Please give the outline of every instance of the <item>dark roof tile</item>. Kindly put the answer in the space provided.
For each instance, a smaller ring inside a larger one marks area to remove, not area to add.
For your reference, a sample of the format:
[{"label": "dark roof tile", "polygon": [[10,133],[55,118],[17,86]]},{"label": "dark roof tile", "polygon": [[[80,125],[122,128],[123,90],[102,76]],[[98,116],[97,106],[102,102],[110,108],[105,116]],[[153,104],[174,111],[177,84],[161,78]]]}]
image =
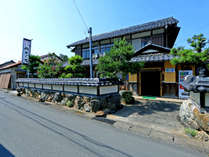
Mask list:
[{"label": "dark roof tile", "polygon": [[[92,38],[93,41],[96,41],[109,38],[112,38],[123,35],[137,32],[141,32],[150,30],[165,27],[163,26],[177,24],[179,21],[176,19],[172,17],[168,17],[170,18],[166,18],[159,20],[155,21],[146,23],[144,24],[133,26],[127,28],[121,29],[106,33],[95,35]],[[82,40],[80,40],[66,46],[69,47],[67,48],[73,47],[77,45],[83,44],[88,42],[88,38]]]}]

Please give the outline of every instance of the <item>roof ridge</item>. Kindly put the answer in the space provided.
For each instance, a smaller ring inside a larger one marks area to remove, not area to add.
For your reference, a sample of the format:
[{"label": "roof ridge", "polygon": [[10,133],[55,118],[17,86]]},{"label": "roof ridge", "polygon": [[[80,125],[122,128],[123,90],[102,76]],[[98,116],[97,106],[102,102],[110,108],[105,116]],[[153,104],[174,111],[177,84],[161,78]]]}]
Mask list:
[{"label": "roof ridge", "polygon": [[94,35],[92,36],[98,36],[104,34],[108,33],[106,34],[111,33],[116,31],[120,31],[125,29],[132,28],[145,25],[148,25],[152,23],[156,23],[164,20],[171,19],[171,18],[176,20],[177,21],[179,22],[176,23],[180,22],[176,19],[172,16],[171,17],[163,18],[158,20],[146,22],[144,23],[131,26],[129,26],[119,29],[107,32]]},{"label": "roof ridge", "polygon": [[[142,32],[147,30],[150,29],[154,28],[158,28],[162,27],[166,25],[178,23],[179,21],[172,16],[171,17],[163,18],[158,20],[147,22],[145,23],[132,26],[130,26],[123,28],[115,30],[108,32],[97,34],[92,36],[92,40],[95,41],[102,40],[102,39],[115,37],[126,34],[131,33],[138,32],[142,31]],[[68,49],[69,48],[76,45],[82,44],[88,42],[86,38],[81,40],[72,43],[72,44],[67,45]],[[146,27],[150,27],[151,28],[146,28]],[[105,37],[102,37],[103,36]]]}]

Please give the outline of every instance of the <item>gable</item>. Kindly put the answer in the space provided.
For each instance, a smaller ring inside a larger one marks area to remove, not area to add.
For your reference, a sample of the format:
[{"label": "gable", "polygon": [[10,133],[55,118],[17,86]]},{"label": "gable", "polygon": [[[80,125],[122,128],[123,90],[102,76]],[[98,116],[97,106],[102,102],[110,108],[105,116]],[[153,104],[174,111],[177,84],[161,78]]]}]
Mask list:
[{"label": "gable", "polygon": [[164,54],[168,54],[170,52],[170,48],[164,47],[159,45],[151,44],[153,43],[148,43],[148,44],[144,46],[144,47],[139,50],[135,52],[134,57],[142,55],[153,54],[157,54],[161,53]]}]

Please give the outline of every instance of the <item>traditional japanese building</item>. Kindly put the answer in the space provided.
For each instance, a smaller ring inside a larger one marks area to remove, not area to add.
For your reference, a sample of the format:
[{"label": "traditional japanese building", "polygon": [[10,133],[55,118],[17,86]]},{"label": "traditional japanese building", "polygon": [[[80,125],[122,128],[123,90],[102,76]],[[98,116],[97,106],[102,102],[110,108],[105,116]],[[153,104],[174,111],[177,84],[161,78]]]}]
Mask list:
[{"label": "traditional japanese building", "polygon": [[6,62],[0,65],[0,88],[11,89],[16,89],[16,79],[18,78],[22,78],[26,77],[26,73],[25,71],[21,69],[21,62],[14,63],[16,62],[12,61],[9,61],[7,62]]},{"label": "traditional japanese building", "polygon": [[[117,30],[110,32],[92,36],[93,44],[93,61],[94,67],[98,62],[98,58],[103,55],[110,50],[113,45],[113,41],[120,39],[125,38],[128,42],[132,44],[135,50],[135,54],[131,61],[132,62],[145,62],[145,67],[135,74],[129,74],[128,79],[127,77],[129,83],[128,88],[133,91],[137,95],[154,96],[177,97],[184,97],[188,94],[181,90],[181,86],[178,85],[179,81],[182,81],[183,77],[188,73],[193,73],[194,75],[195,70],[194,66],[190,65],[172,65],[169,61],[174,57],[169,54],[172,47],[173,47],[181,27],[178,26],[179,21],[172,17],[167,18],[138,25],[122,29]],[[82,65],[89,66],[89,43],[88,39],[84,39],[73,43],[66,46],[73,49],[71,50],[77,55],[82,56],[84,60]],[[186,70],[188,71],[181,71]]]}]

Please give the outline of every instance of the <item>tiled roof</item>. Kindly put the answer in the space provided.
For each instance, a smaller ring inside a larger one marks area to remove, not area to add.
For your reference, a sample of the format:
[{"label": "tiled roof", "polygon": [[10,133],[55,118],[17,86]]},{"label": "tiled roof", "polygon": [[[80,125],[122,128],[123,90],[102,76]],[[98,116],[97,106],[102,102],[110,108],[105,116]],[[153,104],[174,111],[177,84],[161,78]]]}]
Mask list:
[{"label": "tiled roof", "polygon": [[155,52],[164,53],[168,53],[170,52],[170,48],[169,48],[162,46],[151,43],[149,43],[137,51],[135,52],[134,57],[138,56],[142,54],[157,53]]},{"label": "tiled roof", "polygon": [[[104,39],[117,37],[119,36],[133,33],[146,31],[165,27],[166,25],[170,25],[177,24],[179,21],[176,19],[172,17],[168,17],[170,18],[166,18],[159,20],[155,21],[146,23],[144,24],[133,26],[126,28],[117,30],[110,32],[97,35],[94,35],[92,38],[93,41],[96,41]],[[71,44],[67,45],[68,48],[73,47],[77,45],[83,44],[88,42],[88,39],[82,39],[84,40],[80,40]]]},{"label": "tiled roof", "polygon": [[18,66],[22,64],[20,61],[19,62],[7,65],[7,66],[0,68],[0,70],[6,69]]},{"label": "tiled roof", "polygon": [[[131,62],[158,62],[171,60],[173,57],[173,56],[169,54],[158,53],[156,54],[152,54],[140,55],[136,57],[133,57],[131,60]],[[91,63],[90,62],[89,60],[84,60],[81,64],[81,65],[86,66],[87,66]],[[93,61],[93,65],[97,65],[98,63],[98,59],[94,59]]]},{"label": "tiled roof", "polygon": [[173,56],[169,54],[158,53],[156,54],[150,54],[144,55],[140,55],[131,59],[131,62],[157,62],[170,60],[174,57]]},{"label": "tiled roof", "polygon": [[1,68],[10,64],[16,63],[12,60],[9,61],[5,62],[1,64],[0,65]]},{"label": "tiled roof", "polygon": [[107,86],[120,84],[120,81],[118,80],[112,79],[94,78],[58,78],[60,79],[55,78],[51,78],[47,79],[43,78],[19,78],[15,81],[18,83],[27,83],[40,84],[57,85],[70,85],[74,86],[78,85],[83,86]]}]

